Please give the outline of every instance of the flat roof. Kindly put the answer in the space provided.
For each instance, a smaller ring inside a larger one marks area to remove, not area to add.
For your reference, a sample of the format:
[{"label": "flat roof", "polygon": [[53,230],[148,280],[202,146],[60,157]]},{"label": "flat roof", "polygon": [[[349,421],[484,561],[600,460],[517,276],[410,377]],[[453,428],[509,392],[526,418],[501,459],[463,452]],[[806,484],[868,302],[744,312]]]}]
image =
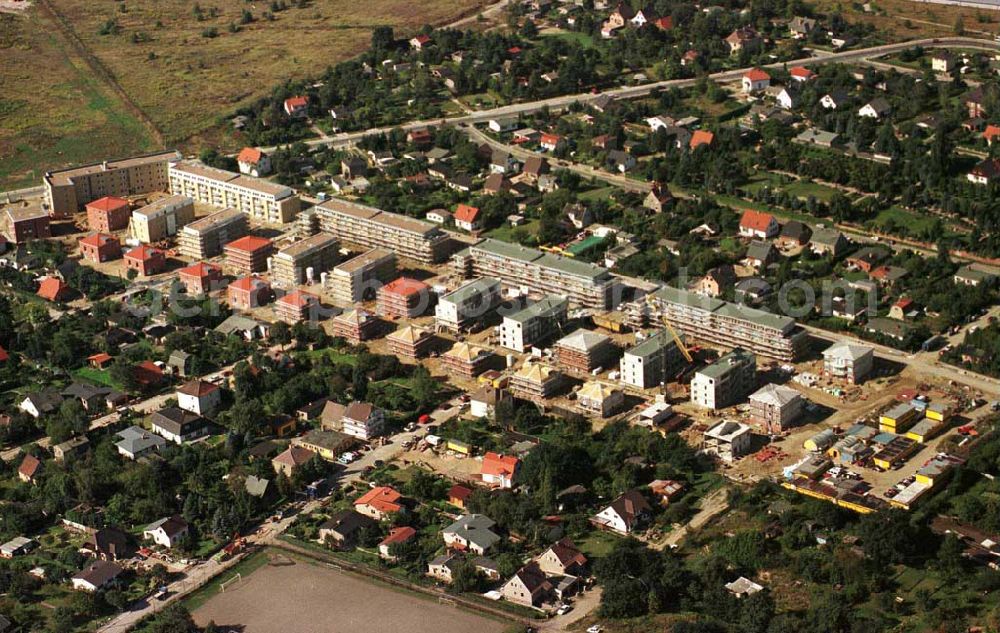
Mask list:
[{"label": "flat roof", "polygon": [[461,303],[469,298],[480,295],[493,289],[499,288],[500,281],[494,278],[488,277],[482,277],[468,281],[455,290],[446,294],[441,297],[442,301],[447,300],[453,303]]},{"label": "flat roof", "polygon": [[42,217],[48,217],[49,213],[37,205],[22,206],[24,207],[11,206],[4,209],[11,221],[17,222],[35,219]]},{"label": "flat roof", "polygon": [[159,152],[95,163],[69,168],[47,172],[43,179],[54,185],[70,185],[73,177],[93,174],[102,172],[154,163],[181,159],[181,154],[175,150],[168,150]]},{"label": "flat roof", "polygon": [[398,230],[417,234],[423,236],[440,233],[440,229],[436,224],[395,213],[389,212],[340,199],[332,199],[320,204],[317,208],[353,217],[362,220],[366,220]]},{"label": "flat roof", "polygon": [[353,273],[366,267],[382,261],[387,258],[394,258],[394,253],[388,250],[379,248],[374,248],[348,260],[334,268],[334,272]]},{"label": "flat roof", "polygon": [[548,317],[553,315],[553,313],[565,311],[568,307],[568,299],[558,295],[547,295],[540,300],[510,315],[504,317],[517,322],[525,322],[538,317]]},{"label": "flat roof", "polygon": [[220,182],[228,183],[235,186],[272,196],[278,199],[288,197],[294,193],[292,188],[262,179],[211,167],[198,162],[188,161],[181,161],[171,164],[171,170],[191,174]]},{"label": "flat roof", "polygon": [[671,335],[661,330],[654,333],[625,352],[626,354],[642,358],[646,358],[653,354],[658,352],[663,349],[672,346],[676,346],[676,343]]},{"label": "flat roof", "polygon": [[610,273],[604,268],[593,264],[572,259],[551,254],[544,254],[540,259],[534,262],[540,266],[571,276],[585,278],[594,281],[606,278],[610,278]]},{"label": "flat roof", "polygon": [[335,236],[329,234],[320,232],[320,233],[299,241],[279,251],[277,255],[279,257],[292,259],[310,254],[319,249],[332,246],[334,247],[338,246],[338,242]]},{"label": "flat roof", "polygon": [[131,215],[136,216],[150,218],[163,213],[172,208],[183,205],[194,204],[194,200],[187,196],[176,194],[161,198],[156,200],[139,209],[134,210]]},{"label": "flat roof", "polygon": [[740,348],[737,348],[718,359],[716,362],[701,369],[697,373],[713,378],[718,378],[734,370],[737,366],[741,366],[740,361],[747,360],[756,363],[756,359],[753,354]]},{"label": "flat roof", "polygon": [[494,239],[487,238],[469,248],[477,249],[503,257],[524,262],[532,262],[539,259],[543,256],[542,252],[538,250]]},{"label": "flat roof", "polygon": [[212,214],[194,222],[190,223],[183,227],[182,231],[189,233],[197,233],[206,232],[241,220],[248,221],[243,213],[234,208],[227,208]]},{"label": "flat roof", "polygon": [[712,312],[725,305],[724,301],[669,286],[665,286],[653,293],[654,297],[658,298],[670,303],[680,304]]}]

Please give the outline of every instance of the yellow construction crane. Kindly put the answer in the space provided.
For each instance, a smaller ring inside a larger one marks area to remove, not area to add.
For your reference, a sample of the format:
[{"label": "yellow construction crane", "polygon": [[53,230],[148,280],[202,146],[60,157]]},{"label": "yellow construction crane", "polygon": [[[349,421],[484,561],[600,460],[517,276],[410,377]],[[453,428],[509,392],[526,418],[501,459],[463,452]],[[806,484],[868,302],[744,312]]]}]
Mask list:
[{"label": "yellow construction crane", "polygon": [[[681,338],[673,327],[668,318],[661,312],[659,317],[668,333],[669,332],[678,348],[689,364],[694,364],[694,359]],[[647,306],[658,311],[660,307],[655,304],[654,299],[651,295],[647,295],[646,302]]]}]

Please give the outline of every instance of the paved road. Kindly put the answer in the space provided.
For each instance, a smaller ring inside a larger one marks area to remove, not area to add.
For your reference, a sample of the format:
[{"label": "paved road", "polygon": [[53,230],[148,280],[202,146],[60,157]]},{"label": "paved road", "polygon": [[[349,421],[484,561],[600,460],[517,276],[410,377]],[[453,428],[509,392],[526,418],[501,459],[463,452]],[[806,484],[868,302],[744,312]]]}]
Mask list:
[{"label": "paved road", "polygon": [[[305,142],[310,146],[327,145],[338,147],[352,145],[368,135],[386,133],[393,129],[412,130],[434,125],[476,123],[484,123],[494,118],[502,118],[537,112],[545,108],[556,110],[563,109],[576,102],[587,103],[599,96],[591,93],[581,93],[481,110],[469,114],[443,118],[412,121],[395,126],[372,128],[362,131],[338,134],[328,139],[314,139]],[[1000,45],[994,41],[967,37],[951,37],[908,41],[837,53],[818,52],[809,57],[765,65],[764,68],[780,68],[793,65],[814,66],[837,62],[853,62],[895,53],[917,45],[927,48],[941,48],[957,46],[995,51]],[[650,92],[668,88],[693,86],[698,80],[693,78],[661,81],[612,89],[604,93],[620,99],[629,99],[647,96]],[[710,78],[719,82],[739,80],[749,67],[711,74]],[[264,151],[273,151],[275,147],[264,147]]]}]

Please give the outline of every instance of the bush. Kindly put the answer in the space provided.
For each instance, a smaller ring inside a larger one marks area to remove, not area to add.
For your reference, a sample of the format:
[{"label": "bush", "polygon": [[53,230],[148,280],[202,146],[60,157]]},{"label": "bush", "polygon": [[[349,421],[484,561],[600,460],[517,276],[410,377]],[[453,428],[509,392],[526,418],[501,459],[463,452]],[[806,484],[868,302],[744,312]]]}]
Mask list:
[{"label": "bush", "polygon": [[204,30],[201,32],[202,37],[211,39],[216,37],[219,35],[218,28],[212,27]]}]

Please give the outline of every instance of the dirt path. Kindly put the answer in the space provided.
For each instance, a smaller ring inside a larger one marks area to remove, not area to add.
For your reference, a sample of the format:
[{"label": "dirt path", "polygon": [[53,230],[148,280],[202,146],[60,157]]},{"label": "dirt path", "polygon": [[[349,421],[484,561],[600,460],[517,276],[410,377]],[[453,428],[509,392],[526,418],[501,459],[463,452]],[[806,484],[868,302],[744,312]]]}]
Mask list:
[{"label": "dirt path", "polygon": [[132,99],[119,83],[112,72],[90,50],[75,32],[71,23],[59,13],[49,0],[38,0],[38,5],[54,22],[65,39],[92,71],[96,77],[100,80],[123,102],[127,108],[148,130],[156,145],[163,147],[165,143],[164,135],[152,120]]},{"label": "dirt path", "polygon": [[677,546],[688,534],[699,529],[715,517],[728,509],[727,488],[723,487],[701,499],[699,512],[680,528],[671,532],[661,541],[653,545],[653,549],[661,550],[667,547]]}]

